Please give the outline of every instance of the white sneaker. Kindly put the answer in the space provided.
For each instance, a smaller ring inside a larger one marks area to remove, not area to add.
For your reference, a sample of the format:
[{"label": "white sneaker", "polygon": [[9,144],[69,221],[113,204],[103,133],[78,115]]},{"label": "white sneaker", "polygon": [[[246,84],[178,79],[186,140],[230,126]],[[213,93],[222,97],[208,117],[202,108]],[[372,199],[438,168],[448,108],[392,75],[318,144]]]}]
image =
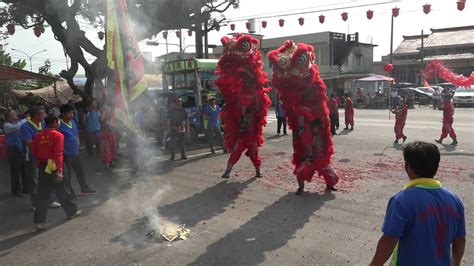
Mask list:
[{"label": "white sneaker", "polygon": [[38,223],[40,224],[35,224],[35,229],[38,231],[42,231],[47,229],[47,228],[46,224],[42,223]]},{"label": "white sneaker", "polygon": [[51,202],[48,206],[48,208],[55,209],[61,207],[61,204],[55,201]]},{"label": "white sneaker", "polygon": [[76,217],[82,213],[82,212],[79,208],[74,215],[70,216],[68,216],[68,219],[72,219]]}]

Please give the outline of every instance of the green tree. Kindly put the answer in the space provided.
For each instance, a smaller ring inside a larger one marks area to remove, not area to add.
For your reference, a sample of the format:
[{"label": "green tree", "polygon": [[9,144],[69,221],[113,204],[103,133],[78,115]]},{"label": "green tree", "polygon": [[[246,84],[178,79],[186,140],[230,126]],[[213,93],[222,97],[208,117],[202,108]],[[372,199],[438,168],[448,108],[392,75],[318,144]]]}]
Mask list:
[{"label": "green tree", "polygon": [[[0,10],[0,27],[5,26],[12,23],[25,29],[33,28],[36,35],[40,35],[48,25],[54,34],[56,40],[60,42],[71,60],[71,68],[61,71],[60,76],[66,79],[75,93],[82,94],[74,84],[73,79],[77,72],[80,64],[85,70],[87,79],[83,96],[90,97],[95,84],[99,87],[102,83],[94,81],[100,80],[108,76],[110,72],[107,66],[106,54],[103,47],[97,47],[86,37],[84,29],[79,22],[85,21],[99,28],[104,28],[107,0],[75,0],[71,1],[61,0],[2,0],[6,4],[4,8]],[[129,14],[136,26],[135,31],[139,40],[154,36],[163,30],[184,28],[196,31],[197,57],[203,57],[203,37],[210,31],[219,27],[226,19],[221,14],[231,7],[237,8],[240,0],[126,0]],[[91,63],[86,60],[84,52],[94,56],[95,60]]]},{"label": "green tree", "polygon": [[20,69],[24,69],[25,68],[27,64],[25,60],[19,60],[15,62],[12,59],[10,55],[4,51],[0,50],[0,65],[4,65]]}]

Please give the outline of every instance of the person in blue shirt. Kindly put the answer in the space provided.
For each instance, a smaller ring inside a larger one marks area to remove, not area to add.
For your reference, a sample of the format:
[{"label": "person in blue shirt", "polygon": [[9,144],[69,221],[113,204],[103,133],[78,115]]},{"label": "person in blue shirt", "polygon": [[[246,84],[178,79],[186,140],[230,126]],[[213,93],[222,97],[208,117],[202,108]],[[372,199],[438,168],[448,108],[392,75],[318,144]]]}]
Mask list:
[{"label": "person in blue shirt", "polygon": [[224,140],[220,128],[220,124],[219,117],[221,112],[221,108],[216,104],[216,98],[211,98],[208,105],[203,108],[202,113],[206,116],[208,120],[207,129],[207,133],[209,145],[212,154],[215,154],[214,145],[216,141],[220,144],[223,145]]},{"label": "person in blue shirt", "polygon": [[61,118],[58,130],[64,135],[64,153],[63,160],[65,172],[64,179],[66,190],[70,193],[73,198],[78,198],[71,183],[73,169],[77,179],[81,190],[80,196],[84,196],[97,193],[96,191],[90,188],[87,183],[80,156],[79,155],[79,145],[80,145],[78,133],[78,126],[74,119],[74,110],[72,106],[68,105],[64,105],[60,107]]},{"label": "person in blue shirt", "polygon": [[[44,108],[40,106],[35,106],[31,108],[30,107],[29,116],[24,124],[20,128],[20,138],[22,142],[23,146],[23,152],[25,161],[24,164],[24,171],[28,185],[27,185],[29,192],[31,201],[34,209],[36,205],[36,195],[38,183],[38,175],[36,163],[31,151],[31,146],[33,142],[33,138],[41,131],[45,128],[44,119],[46,115]],[[61,205],[52,197],[49,207],[52,208],[59,208]]]},{"label": "person in blue shirt", "polygon": [[409,144],[404,148],[403,153],[405,164],[405,169],[410,180],[405,186],[405,189],[398,193],[390,199],[382,228],[383,234],[378,243],[376,252],[370,265],[375,266],[382,265],[392,256],[391,265],[428,265],[432,266],[443,265],[460,265],[464,253],[466,240],[465,216],[463,204],[459,197],[448,189],[442,187],[441,183],[434,178],[438,169],[440,158],[440,154],[436,145],[429,143],[418,141]]},{"label": "person in blue shirt", "polygon": [[277,135],[280,135],[281,129],[282,125],[283,127],[283,134],[286,135],[287,135],[286,116],[284,111],[282,107],[282,103],[279,99],[277,102],[276,109],[277,127]]},{"label": "person in blue shirt", "polygon": [[21,193],[28,193],[28,183],[26,177],[24,173],[24,169],[23,144],[20,138],[20,129],[22,125],[27,121],[25,120],[19,120],[18,115],[14,110],[7,110],[4,115],[6,120],[3,126],[4,133],[6,138],[7,156],[10,169],[11,183],[11,192],[13,196],[22,197]]},{"label": "person in blue shirt", "polygon": [[100,137],[99,137],[101,129],[100,119],[101,115],[97,108],[97,104],[96,100],[92,100],[89,106],[89,110],[86,114],[85,118],[86,130],[86,150],[90,158],[94,155],[94,148],[95,150],[95,154],[98,155],[100,154]]},{"label": "person in blue shirt", "polygon": [[73,119],[75,122],[77,126],[78,124],[78,127],[80,123],[79,118],[79,114],[77,108],[76,110],[75,101],[72,99],[68,101],[68,105],[72,107],[73,111]]}]

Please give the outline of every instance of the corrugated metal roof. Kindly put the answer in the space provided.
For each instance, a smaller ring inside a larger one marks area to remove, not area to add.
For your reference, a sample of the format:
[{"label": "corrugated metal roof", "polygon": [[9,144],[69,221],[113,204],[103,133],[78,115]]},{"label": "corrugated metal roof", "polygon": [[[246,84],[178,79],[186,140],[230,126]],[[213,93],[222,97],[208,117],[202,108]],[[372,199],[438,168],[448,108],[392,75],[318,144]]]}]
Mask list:
[{"label": "corrugated metal roof", "polygon": [[474,59],[474,54],[472,53],[465,53],[463,54],[453,54],[443,55],[429,56],[425,57],[425,60],[442,60],[440,61],[453,60],[470,59]]},{"label": "corrugated metal roof", "polygon": [[[470,46],[474,46],[474,26],[466,26],[464,27],[449,28],[437,29],[431,29],[432,33],[429,35],[425,35],[424,42],[424,49],[434,49],[440,47],[449,47]],[[394,52],[394,54],[406,54],[419,53],[419,49],[421,48],[421,35],[415,35],[413,36],[404,36],[403,35],[404,39]]]},{"label": "corrugated metal roof", "polygon": [[404,36],[404,40],[402,42],[396,49],[393,54],[403,54],[418,53],[418,52],[417,48],[421,46],[421,35],[419,36]]},{"label": "corrugated metal roof", "polygon": [[53,80],[56,78],[52,77],[43,75],[36,73],[23,70],[3,65],[0,65],[0,81],[4,81],[23,80]]},{"label": "corrugated metal roof", "polygon": [[463,27],[443,29],[432,29],[432,33],[425,41],[424,45],[426,49],[438,47],[453,46],[457,46],[474,45],[474,26],[466,26],[468,27]]}]

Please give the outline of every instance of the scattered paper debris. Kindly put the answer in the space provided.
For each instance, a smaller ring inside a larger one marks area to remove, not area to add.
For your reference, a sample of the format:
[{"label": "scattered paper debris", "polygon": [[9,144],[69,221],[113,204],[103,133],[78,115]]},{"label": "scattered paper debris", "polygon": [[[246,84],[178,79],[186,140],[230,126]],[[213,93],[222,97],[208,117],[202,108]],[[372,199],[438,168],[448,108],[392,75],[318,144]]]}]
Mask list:
[{"label": "scattered paper debris", "polygon": [[148,232],[146,236],[151,237],[160,237],[160,236],[164,239],[170,242],[177,240],[187,240],[190,235],[190,230],[186,228],[184,224],[176,224],[171,222],[165,221],[161,226],[161,232],[159,233],[155,230]]}]

